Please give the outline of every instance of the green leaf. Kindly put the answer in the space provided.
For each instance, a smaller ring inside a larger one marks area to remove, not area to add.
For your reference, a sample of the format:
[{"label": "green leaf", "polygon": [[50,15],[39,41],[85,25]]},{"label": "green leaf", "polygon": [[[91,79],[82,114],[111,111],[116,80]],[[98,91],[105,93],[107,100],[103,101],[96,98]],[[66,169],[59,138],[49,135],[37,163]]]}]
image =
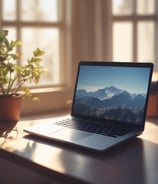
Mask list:
[{"label": "green leaf", "polygon": [[2,42],[4,38],[8,35],[8,30],[0,30],[0,42]]},{"label": "green leaf", "polygon": [[16,41],[11,41],[8,47],[9,52],[10,51],[14,49],[13,48],[16,46],[18,46],[22,45],[22,42],[20,40],[14,40]]},{"label": "green leaf", "polygon": [[17,53],[15,54],[10,54],[11,57],[15,60],[17,60],[19,58],[19,54]]},{"label": "green leaf", "polygon": [[31,59],[31,63],[39,63],[42,59],[41,58],[33,57]]},{"label": "green leaf", "polygon": [[4,40],[3,40],[7,48],[8,50],[9,48],[9,42],[5,37]]},{"label": "green leaf", "polygon": [[44,51],[39,49],[40,48],[35,48],[37,49],[33,51],[35,52],[33,52],[35,57],[44,55],[45,52]]}]

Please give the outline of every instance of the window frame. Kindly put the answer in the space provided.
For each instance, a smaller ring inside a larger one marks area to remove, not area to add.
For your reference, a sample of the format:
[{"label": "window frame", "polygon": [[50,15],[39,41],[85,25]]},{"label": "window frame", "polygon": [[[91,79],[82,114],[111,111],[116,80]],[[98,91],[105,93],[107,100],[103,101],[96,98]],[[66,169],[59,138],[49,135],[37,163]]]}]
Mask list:
[{"label": "window frame", "polygon": [[[138,24],[140,22],[153,22],[154,24],[155,40],[158,39],[157,33],[158,29],[157,16],[157,12],[158,2],[155,0],[155,13],[153,14],[138,14],[136,13],[137,5],[137,0],[134,0],[133,3],[133,10],[134,10],[132,14],[124,15],[114,15],[112,11],[112,25],[114,25],[114,23],[123,22],[121,23],[128,22],[132,23],[133,27],[132,34],[133,39],[132,50],[132,60],[133,62],[137,62],[138,60],[138,34],[137,36]],[[156,49],[152,52],[154,52],[154,60],[153,62],[155,67],[153,68],[156,70],[158,70],[158,63],[156,61],[158,57],[158,55],[156,51],[158,49],[158,45],[156,40],[154,43],[154,48]]]}]

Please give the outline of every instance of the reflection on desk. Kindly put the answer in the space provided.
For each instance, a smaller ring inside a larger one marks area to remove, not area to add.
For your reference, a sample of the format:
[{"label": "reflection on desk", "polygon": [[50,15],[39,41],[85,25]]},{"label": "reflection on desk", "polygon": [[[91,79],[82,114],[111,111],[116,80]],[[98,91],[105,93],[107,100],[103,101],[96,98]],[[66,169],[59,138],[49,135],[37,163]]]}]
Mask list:
[{"label": "reflection on desk", "polygon": [[[144,133],[140,136],[126,143],[120,145],[103,153],[98,153],[87,150],[82,150],[79,148],[72,146],[65,145],[50,141],[30,136],[23,132],[23,128],[38,123],[44,123],[50,121],[55,121],[59,119],[57,114],[55,118],[51,115],[49,116],[39,117],[27,119],[20,120],[16,125],[8,125],[0,124],[0,136],[1,134],[0,143],[1,147],[0,152],[2,158],[6,159],[10,162],[15,163],[21,167],[29,169],[30,172],[35,172],[39,176],[46,177],[47,181],[54,183],[81,183],[114,184],[157,184],[158,182],[157,172],[158,168],[158,124],[156,124],[156,120],[149,120],[147,121]],[[42,183],[43,179],[39,177],[38,182]]]}]

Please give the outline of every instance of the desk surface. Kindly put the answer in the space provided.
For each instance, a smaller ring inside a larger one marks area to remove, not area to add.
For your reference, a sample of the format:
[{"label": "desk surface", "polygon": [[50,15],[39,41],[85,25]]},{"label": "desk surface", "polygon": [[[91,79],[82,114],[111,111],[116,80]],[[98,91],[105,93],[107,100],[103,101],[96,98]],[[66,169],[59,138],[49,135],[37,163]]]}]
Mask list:
[{"label": "desk surface", "polygon": [[146,123],[145,130],[143,134],[127,143],[122,144],[110,150],[103,153],[96,153],[86,150],[82,150],[78,148],[70,146],[66,146],[53,142],[38,139],[28,136],[23,132],[23,128],[38,123],[44,123],[50,121],[58,120],[58,115],[35,117],[23,119],[16,124],[8,124],[0,123],[0,154],[6,158],[11,161],[42,173],[59,181],[65,183],[65,182],[78,183],[117,184],[154,184],[158,184],[158,179],[157,175],[158,169],[158,124],[156,124],[156,120],[148,120]]}]

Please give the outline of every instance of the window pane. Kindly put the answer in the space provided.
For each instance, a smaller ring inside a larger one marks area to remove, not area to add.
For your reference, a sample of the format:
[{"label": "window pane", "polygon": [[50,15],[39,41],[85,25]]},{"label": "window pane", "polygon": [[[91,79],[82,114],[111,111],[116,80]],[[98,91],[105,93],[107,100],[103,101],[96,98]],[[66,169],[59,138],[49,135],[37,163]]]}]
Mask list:
[{"label": "window pane", "polygon": [[21,19],[27,21],[54,21],[54,22],[58,20],[57,7],[58,9],[58,0],[21,0]]},{"label": "window pane", "polygon": [[147,22],[143,21],[145,22],[139,22],[138,25],[138,61],[143,62],[153,62],[154,60],[154,23],[152,22]]},{"label": "window pane", "polygon": [[114,0],[112,1],[113,15],[126,15],[131,14],[133,13],[134,1],[132,0]]},{"label": "window pane", "polygon": [[44,85],[51,84],[58,84],[59,82],[59,30],[55,28],[44,28],[46,29],[38,28],[23,28],[22,31],[22,35],[23,47],[22,52],[23,62],[26,62],[26,58],[32,56],[32,52],[35,48],[39,47],[41,49],[45,51],[44,61],[43,63],[45,67],[49,69],[49,71],[48,75],[41,80],[40,84],[46,84]]},{"label": "window pane", "polygon": [[137,0],[137,13],[140,14],[154,14],[155,4],[155,0]]},{"label": "window pane", "polygon": [[132,61],[132,43],[133,45],[132,38],[132,23],[114,23],[113,28],[113,59],[116,61]]},{"label": "window pane", "polygon": [[15,20],[16,18],[16,1],[14,0],[4,0],[3,3],[3,10],[2,8],[3,14],[3,19],[6,20]]}]

